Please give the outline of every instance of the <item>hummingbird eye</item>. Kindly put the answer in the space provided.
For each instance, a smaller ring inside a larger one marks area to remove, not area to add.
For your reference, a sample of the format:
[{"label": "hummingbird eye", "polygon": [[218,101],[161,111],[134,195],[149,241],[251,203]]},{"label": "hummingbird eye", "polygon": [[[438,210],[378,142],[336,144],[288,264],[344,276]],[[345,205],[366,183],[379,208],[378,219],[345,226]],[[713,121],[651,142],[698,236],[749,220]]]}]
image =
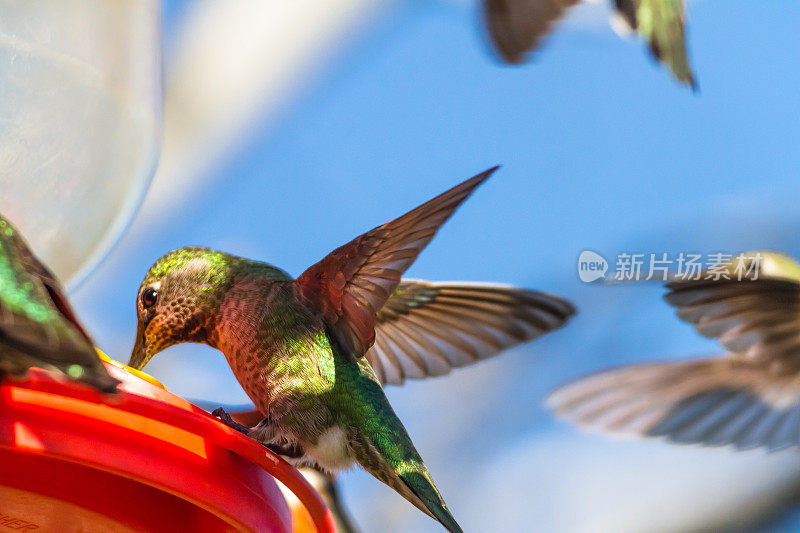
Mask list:
[{"label": "hummingbird eye", "polygon": [[142,306],[146,309],[152,307],[156,303],[158,295],[158,291],[151,287],[147,287],[142,293],[141,298]]}]

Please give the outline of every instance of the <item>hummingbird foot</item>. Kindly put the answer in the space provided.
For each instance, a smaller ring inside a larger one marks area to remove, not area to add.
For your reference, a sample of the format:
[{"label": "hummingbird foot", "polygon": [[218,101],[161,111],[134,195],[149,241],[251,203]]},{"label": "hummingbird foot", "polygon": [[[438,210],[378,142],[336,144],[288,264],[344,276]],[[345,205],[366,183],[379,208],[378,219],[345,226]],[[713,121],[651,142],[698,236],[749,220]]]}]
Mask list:
[{"label": "hummingbird foot", "polygon": [[248,437],[251,430],[252,429],[248,427],[235,421],[227,411],[222,407],[218,407],[220,408],[215,409],[211,414],[219,419],[221,422],[244,435]]},{"label": "hummingbird foot", "polygon": [[265,443],[264,446],[277,455],[291,459],[296,459],[304,456],[305,454],[304,450],[297,444],[278,445],[271,443]]}]

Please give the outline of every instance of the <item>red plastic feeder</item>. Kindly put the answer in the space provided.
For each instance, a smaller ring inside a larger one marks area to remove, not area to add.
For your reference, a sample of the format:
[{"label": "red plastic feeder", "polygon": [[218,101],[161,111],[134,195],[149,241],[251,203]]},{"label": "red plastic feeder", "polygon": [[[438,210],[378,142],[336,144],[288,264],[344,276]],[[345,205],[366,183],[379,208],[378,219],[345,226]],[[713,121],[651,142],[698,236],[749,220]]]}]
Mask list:
[{"label": "red plastic feeder", "polygon": [[332,517],[317,493],[294,468],[262,446],[231,429],[188,402],[112,364],[105,363],[111,374],[122,382],[118,396],[108,399],[80,384],[57,380],[45,371],[34,369],[24,381],[5,380],[0,387],[0,530],[40,531],[75,532],[181,531],[214,532],[241,531],[287,533],[293,531],[292,514],[274,479],[278,479],[302,501],[318,532],[335,532]]}]

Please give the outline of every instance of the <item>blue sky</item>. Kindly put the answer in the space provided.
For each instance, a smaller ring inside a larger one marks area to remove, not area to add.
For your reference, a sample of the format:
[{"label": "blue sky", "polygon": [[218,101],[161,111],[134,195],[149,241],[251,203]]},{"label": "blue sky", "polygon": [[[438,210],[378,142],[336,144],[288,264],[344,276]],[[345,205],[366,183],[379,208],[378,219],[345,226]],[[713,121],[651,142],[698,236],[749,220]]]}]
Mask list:
[{"label": "blue sky", "polygon": [[[800,109],[797,30],[800,25],[800,4],[791,1],[697,0],[689,5],[689,45],[700,88],[698,95],[674,83],[637,42],[618,38],[604,21],[592,15],[567,20],[526,67],[503,67],[487,50],[476,6],[468,2],[410,0],[395,2],[349,40],[269,124],[257,129],[200,189],[186,190],[152,223],[149,235],[126,238],[74,295],[80,311],[106,350],[126,361],[135,329],[134,296],[147,267],[160,255],[178,246],[200,244],[271,262],[296,275],[340,244],[401,214],[460,181],[498,163],[504,167],[459,210],[408,272],[409,276],[437,280],[479,280],[505,282],[564,295],[576,303],[581,313],[566,329],[494,360],[440,379],[392,390],[388,393],[464,528],[486,526],[486,513],[499,512],[510,531],[528,523],[519,512],[534,494],[544,502],[554,481],[546,476],[534,481],[546,457],[519,466],[531,479],[503,478],[496,469],[535,441],[537,453],[548,453],[547,439],[576,439],[576,454],[596,446],[608,457],[623,453],[600,437],[585,437],[553,420],[540,404],[545,393],[564,379],[612,364],[714,352],[718,348],[675,319],[656,285],[611,288],[582,285],[575,274],[579,251],[590,247],[610,258],[619,252],[731,251],[773,247],[798,255],[800,139]],[[163,353],[147,368],[178,394],[234,403],[245,399],[219,354],[200,346],[180,346]],[[437,525],[363,474],[346,474],[347,500],[376,502],[352,507],[367,532],[388,519],[397,530],[438,531]],[[468,483],[476,478],[503,486],[506,509],[477,511],[490,498]],[[537,522],[544,530],[567,527],[556,503]],[[167,43],[186,2],[166,2]],[[647,448],[657,462],[666,444]],[[791,530],[790,520],[770,531]],[[468,475],[471,470],[492,472],[483,477]]]}]

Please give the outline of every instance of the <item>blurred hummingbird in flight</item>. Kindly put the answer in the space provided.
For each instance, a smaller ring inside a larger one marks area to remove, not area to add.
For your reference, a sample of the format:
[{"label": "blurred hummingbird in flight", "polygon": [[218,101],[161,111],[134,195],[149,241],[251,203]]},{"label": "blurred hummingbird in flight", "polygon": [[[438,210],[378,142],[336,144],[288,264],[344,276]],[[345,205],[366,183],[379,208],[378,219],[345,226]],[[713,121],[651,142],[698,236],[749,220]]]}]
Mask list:
[{"label": "blurred hummingbird in flight", "polygon": [[93,342],[77,318],[66,296],[65,290],[56,278],[35,256],[20,233],[8,220],[0,216],[0,380],[4,375],[24,376],[30,367],[39,367],[86,383],[103,392],[115,392],[118,381],[109,375],[95,351]]},{"label": "blurred hummingbird in flight", "polygon": [[723,357],[637,364],[604,370],[559,387],[547,401],[557,414],[582,426],[619,434],[664,438],[674,443],[710,446],[729,446],[739,449],[763,448],[771,451],[800,445],[800,263],[779,252],[757,251],[742,254],[689,279],[675,278],[667,284],[666,301],[677,308],[678,317],[694,326],[701,335],[717,339],[726,352]]},{"label": "blurred hummingbird in flight", "polygon": [[[631,33],[635,32],[647,42],[654,57],[668,67],[676,79],[696,90],[696,82],[687,55],[685,40],[684,0],[613,0],[612,4],[616,14],[614,26]],[[500,56],[509,63],[522,63],[526,58],[527,54],[538,47],[542,38],[550,31],[552,26],[571,7],[578,4],[580,0],[483,0],[484,12],[491,40]]]},{"label": "blurred hummingbird in flight", "polygon": [[262,443],[297,466],[312,466],[327,472],[341,471],[357,463],[452,532],[460,531],[407,432],[386,399],[381,384],[446,373],[451,367],[464,365],[562,326],[575,309],[562,299],[542,293],[507,288],[499,290],[480,285],[447,287],[401,280],[401,276],[459,205],[495,171],[494,167],[466,181],[395,220],[374,229],[339,247],[296,279],[272,265],[198,247],[182,248],[166,254],[151,267],[139,290],[137,304],[138,330],[129,366],[140,369],[159,351],[179,342],[202,342],[222,351],[240,384],[265,418],[252,429],[235,423],[225,411],[214,412],[230,425]]}]

